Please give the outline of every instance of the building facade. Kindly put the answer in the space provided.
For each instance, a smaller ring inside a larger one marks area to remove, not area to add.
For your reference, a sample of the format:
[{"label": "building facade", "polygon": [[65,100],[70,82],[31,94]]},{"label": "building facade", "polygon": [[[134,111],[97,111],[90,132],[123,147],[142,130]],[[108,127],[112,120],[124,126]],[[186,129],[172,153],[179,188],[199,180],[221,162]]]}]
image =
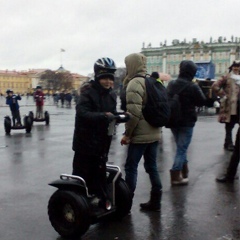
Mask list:
[{"label": "building facade", "polygon": [[240,39],[232,36],[229,42],[226,38],[220,37],[216,40],[210,39],[210,41],[206,43],[204,42],[200,42],[194,37],[191,42],[187,43],[186,40],[181,42],[178,40],[173,40],[171,45],[167,46],[166,41],[163,45],[161,42],[159,47],[152,47],[150,43],[146,48],[144,43],[140,53],[144,54],[147,58],[147,70],[149,74],[154,71],[167,73],[171,75],[174,80],[178,75],[179,69],[179,65],[182,60],[191,60],[195,62],[206,61],[212,61],[215,66],[215,79],[217,79],[228,71],[228,67],[231,65],[234,60],[240,59]]},{"label": "building facade", "polygon": [[0,94],[5,94],[6,90],[9,89],[13,89],[15,93],[21,94],[24,93],[29,92],[32,88],[32,83],[31,76],[29,76],[28,72],[24,71],[19,72],[17,71],[0,70]]},{"label": "building facade", "polygon": [[85,76],[75,73],[72,74],[73,80],[73,89],[78,91],[82,83],[88,80],[89,78],[86,76]]},{"label": "building facade", "polygon": [[[11,89],[17,94],[25,94],[30,93],[30,94],[34,92],[36,87],[39,83],[41,76],[44,72],[48,70],[49,69],[31,69],[27,71],[18,71],[0,70],[0,94],[6,95],[5,94],[5,93],[7,89]],[[88,77],[75,73],[71,73],[72,77],[73,77],[72,90],[78,90],[82,82],[87,81]]]}]

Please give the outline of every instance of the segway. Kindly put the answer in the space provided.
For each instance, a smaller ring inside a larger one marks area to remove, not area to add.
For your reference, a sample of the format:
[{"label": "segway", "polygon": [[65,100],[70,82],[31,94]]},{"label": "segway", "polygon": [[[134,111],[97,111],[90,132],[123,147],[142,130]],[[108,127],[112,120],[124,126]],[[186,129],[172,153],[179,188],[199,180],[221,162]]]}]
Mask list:
[{"label": "segway", "polygon": [[[132,205],[132,194],[122,176],[120,168],[115,165],[107,165],[106,171],[108,195],[106,201],[105,199],[104,204],[98,204],[102,201],[99,196],[89,193],[88,187],[84,179],[78,176],[66,174],[61,174],[59,179],[48,184],[59,189],[50,197],[48,205],[48,211],[49,219],[54,229],[64,238],[78,238],[85,234],[91,225],[101,221],[101,219],[109,217],[120,219],[128,215]],[[114,125],[118,122],[126,122],[129,116],[125,115],[118,115],[113,123],[110,124],[109,131],[114,131]]]},{"label": "segway", "polygon": [[37,122],[45,122],[45,125],[49,125],[50,121],[50,116],[48,112],[49,111],[45,111],[44,113],[44,117],[42,118],[35,118],[33,112],[31,111],[30,110],[29,115],[31,119],[32,123],[32,126],[34,121]]},{"label": "segway", "polygon": [[4,126],[6,134],[10,135],[11,130],[18,130],[25,129],[26,131],[26,133],[30,133],[32,128],[32,122],[31,118],[27,115],[25,115],[23,119],[23,125],[12,125],[12,122],[10,116],[5,116],[4,119]]}]

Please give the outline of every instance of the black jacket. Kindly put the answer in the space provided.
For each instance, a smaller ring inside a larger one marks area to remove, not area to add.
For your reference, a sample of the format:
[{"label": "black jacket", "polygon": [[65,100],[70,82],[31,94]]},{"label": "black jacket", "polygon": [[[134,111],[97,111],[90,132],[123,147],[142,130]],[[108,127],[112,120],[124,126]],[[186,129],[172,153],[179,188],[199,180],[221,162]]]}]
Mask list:
[{"label": "black jacket", "polygon": [[87,155],[98,156],[106,155],[108,153],[111,141],[111,137],[107,136],[108,126],[108,119],[105,115],[105,111],[106,112],[116,113],[116,94],[110,89],[108,90],[103,88],[98,82],[93,81],[82,88],[79,100],[76,106],[75,127],[73,139],[73,150]]},{"label": "black jacket", "polygon": [[180,65],[180,72],[178,77],[177,80],[172,80],[174,81],[169,82],[167,89],[168,93],[168,95],[172,97],[173,95],[178,93],[184,86],[188,86],[179,94],[179,98],[181,103],[182,115],[182,119],[180,122],[179,126],[182,127],[192,127],[194,126],[196,121],[197,121],[197,117],[196,106],[201,107],[199,106],[203,106],[206,102],[206,98],[202,91],[198,85],[192,82],[197,70],[197,66],[191,61],[182,61]]}]

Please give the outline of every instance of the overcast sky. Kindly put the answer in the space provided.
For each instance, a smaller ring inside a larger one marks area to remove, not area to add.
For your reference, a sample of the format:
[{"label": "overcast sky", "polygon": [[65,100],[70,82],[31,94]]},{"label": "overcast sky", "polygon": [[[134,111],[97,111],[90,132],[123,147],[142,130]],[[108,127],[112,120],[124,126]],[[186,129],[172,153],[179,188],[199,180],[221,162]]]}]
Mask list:
[{"label": "overcast sky", "polygon": [[[26,70],[36,68],[48,68],[55,71],[62,64],[64,68],[72,72],[87,75],[93,72],[93,64],[98,58],[107,56],[113,59],[118,67],[123,67],[125,55],[135,52],[140,52],[144,41],[146,47],[150,42],[153,47],[157,47],[166,40],[169,46],[173,39],[190,41],[195,38],[200,41],[209,41],[211,35],[215,39],[222,36],[230,40],[231,36],[240,37],[240,0],[0,0],[0,70]],[[66,50],[61,54],[60,49]]]}]

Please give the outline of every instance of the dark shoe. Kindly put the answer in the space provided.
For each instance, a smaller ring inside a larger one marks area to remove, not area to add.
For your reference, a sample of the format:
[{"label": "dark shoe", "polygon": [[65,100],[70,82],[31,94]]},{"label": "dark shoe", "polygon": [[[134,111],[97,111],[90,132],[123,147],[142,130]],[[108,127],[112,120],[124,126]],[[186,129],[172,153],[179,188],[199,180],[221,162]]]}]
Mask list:
[{"label": "dark shoe", "polygon": [[152,211],[160,211],[161,207],[161,201],[162,191],[158,191],[160,192],[151,192],[150,200],[146,203],[141,203],[140,206],[141,210]]},{"label": "dark shoe", "polygon": [[234,151],[234,147],[233,143],[227,143],[229,144],[225,143],[224,145],[224,149],[228,150],[229,151]]},{"label": "dark shoe", "polygon": [[233,183],[234,181],[234,179],[232,178],[227,177],[227,175],[223,175],[223,176],[216,178],[216,181],[222,183]]},{"label": "dark shoe", "polygon": [[171,185],[176,185],[174,186],[179,185],[179,186],[182,185],[187,185],[188,183],[188,178],[183,178],[181,175],[181,171],[174,170],[170,170],[171,181]]}]

